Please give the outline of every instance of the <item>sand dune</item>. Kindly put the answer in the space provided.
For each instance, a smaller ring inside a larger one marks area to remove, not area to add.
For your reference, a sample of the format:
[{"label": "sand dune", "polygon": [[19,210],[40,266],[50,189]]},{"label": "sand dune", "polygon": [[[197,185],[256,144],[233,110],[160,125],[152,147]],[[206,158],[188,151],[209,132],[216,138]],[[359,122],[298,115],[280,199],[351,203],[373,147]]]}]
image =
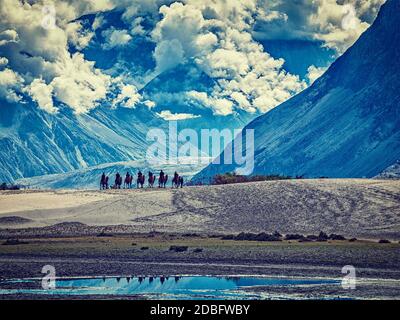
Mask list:
[{"label": "sand dune", "polygon": [[0,214],[7,213],[39,210],[60,209],[64,209],[78,206],[106,199],[110,196],[107,194],[78,192],[64,191],[15,191],[17,192],[10,191],[0,193]]},{"label": "sand dune", "polygon": [[[179,190],[165,189],[86,191],[65,190],[61,191],[36,191],[0,192],[0,228],[20,228],[48,226],[64,222],[80,222],[91,226],[106,225],[128,225],[138,232],[159,231],[174,232],[228,233],[247,232],[278,231],[284,233],[316,233],[320,231],[339,233],[352,237],[400,239],[400,181],[371,180],[333,179],[329,180],[295,180],[263,182],[217,186],[187,187]],[[10,216],[23,218],[20,223],[10,223]]]}]

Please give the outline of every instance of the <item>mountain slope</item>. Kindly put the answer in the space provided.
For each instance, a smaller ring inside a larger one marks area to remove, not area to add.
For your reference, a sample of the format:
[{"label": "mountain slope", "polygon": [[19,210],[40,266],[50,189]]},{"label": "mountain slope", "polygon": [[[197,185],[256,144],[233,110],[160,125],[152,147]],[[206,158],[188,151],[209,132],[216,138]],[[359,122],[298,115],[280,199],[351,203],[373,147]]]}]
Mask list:
[{"label": "mountain slope", "polygon": [[400,161],[397,161],[397,162],[385,169],[385,170],[375,177],[375,178],[380,179],[400,179]]},{"label": "mountain slope", "polygon": [[[266,174],[275,173],[294,176],[301,175],[308,177],[373,177],[400,158],[400,55],[399,51],[400,35],[400,1],[388,0],[381,10],[375,22],[345,54],[335,61],[326,73],[309,88],[266,114],[259,117],[250,123],[245,129],[255,129],[255,165],[254,174]],[[193,179],[200,180],[211,177],[216,173],[230,172],[236,169],[236,165],[210,165]]]},{"label": "mountain slope", "polygon": [[0,115],[0,181],[11,182],[19,178],[35,176],[46,174],[61,173],[76,169],[101,164],[99,163],[139,159],[144,157],[147,145],[146,136],[149,127],[164,125],[163,121],[157,117],[145,107],[139,107],[135,109],[120,108],[112,109],[105,107],[99,107],[87,114],[76,115],[67,107],[61,109],[59,113],[55,115],[48,114],[32,104],[9,104],[5,102],[1,102],[2,113]]}]

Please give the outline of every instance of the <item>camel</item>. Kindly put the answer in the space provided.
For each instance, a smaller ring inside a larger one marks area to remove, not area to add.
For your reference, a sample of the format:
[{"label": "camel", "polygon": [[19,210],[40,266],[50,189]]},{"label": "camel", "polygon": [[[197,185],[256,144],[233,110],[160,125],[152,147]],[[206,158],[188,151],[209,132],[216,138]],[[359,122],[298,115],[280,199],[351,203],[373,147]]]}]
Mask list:
[{"label": "camel", "polygon": [[153,174],[149,174],[148,181],[149,187],[152,188],[154,187],[155,180],[155,176]]},{"label": "camel", "polygon": [[132,176],[128,173],[127,172],[124,182],[124,188],[128,188],[130,189],[132,185],[133,177],[134,176]]},{"label": "camel", "polygon": [[145,175],[140,172],[138,173],[137,184],[137,188],[141,187],[142,188],[143,188],[145,181]]}]

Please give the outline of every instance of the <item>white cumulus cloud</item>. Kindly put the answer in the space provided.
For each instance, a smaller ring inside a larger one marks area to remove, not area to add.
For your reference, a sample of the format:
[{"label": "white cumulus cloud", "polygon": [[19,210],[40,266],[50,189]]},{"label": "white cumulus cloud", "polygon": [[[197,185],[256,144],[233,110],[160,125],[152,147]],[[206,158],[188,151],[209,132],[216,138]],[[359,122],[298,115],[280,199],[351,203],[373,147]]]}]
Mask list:
[{"label": "white cumulus cloud", "polygon": [[27,91],[32,98],[33,100],[37,102],[40,108],[48,112],[49,113],[55,113],[57,112],[57,108],[55,108],[53,104],[52,93],[53,89],[52,85],[48,85],[43,81],[45,80],[39,78],[32,81],[32,83],[27,87]]},{"label": "white cumulus cloud", "polygon": [[373,22],[378,12],[380,7],[386,0],[313,0],[283,1],[276,0],[265,2],[259,2],[258,17],[253,33],[257,39],[276,39],[283,40],[287,39],[320,40],[325,46],[335,50],[338,54],[342,53],[356,41],[359,37]]},{"label": "white cumulus cloud", "polygon": [[106,49],[110,49],[116,47],[124,46],[128,44],[131,41],[132,37],[128,32],[128,31],[123,29],[119,30],[112,27],[111,28],[103,31],[102,34],[105,39],[105,43],[103,44],[103,48]]},{"label": "white cumulus cloud", "polygon": [[[55,112],[56,101],[66,104],[77,113],[87,112],[99,104],[115,86],[116,80],[99,69],[80,52],[90,44],[94,36],[94,31],[104,26],[105,21],[100,12],[114,9],[122,10],[122,21],[125,25],[112,26],[102,32],[104,42],[101,46],[106,50],[128,45],[135,36],[150,37],[156,45],[153,54],[156,65],[155,70],[146,70],[146,79],[187,62],[193,63],[217,83],[208,93],[195,91],[187,92],[186,98],[201,102],[217,115],[229,115],[240,109],[249,112],[266,112],[305,88],[309,84],[283,69],[284,60],[273,58],[257,40],[262,39],[299,39],[317,41],[341,54],[372,24],[384,0],[300,0],[296,1],[224,0],[84,0],[46,1],[0,0],[0,66],[1,96],[9,101],[20,101],[23,97],[22,93],[28,93],[41,108],[50,112]],[[112,104],[134,107],[141,97],[133,85],[125,85],[121,75]],[[90,13],[97,14],[91,27],[87,29],[77,18]],[[310,65],[307,81],[312,83],[324,70]],[[55,15],[51,16],[52,10],[44,10],[45,5],[53,6]],[[55,23],[45,28],[47,19]],[[154,29],[148,31],[150,19]]]},{"label": "white cumulus cloud", "polygon": [[320,67],[316,67],[313,65],[308,68],[308,72],[306,76],[309,81],[310,84],[314,83],[316,79],[318,79],[327,69],[328,68]]},{"label": "white cumulus cloud", "polygon": [[9,102],[16,102],[20,101],[22,97],[20,95],[24,81],[24,80],[19,74],[8,68],[3,69],[5,70],[0,71],[0,97],[5,98]]},{"label": "white cumulus cloud", "polygon": [[122,84],[121,86],[120,84],[120,92],[117,97],[113,100],[113,106],[121,105],[123,107],[130,108],[134,108],[141,98],[141,95],[137,92],[137,88],[135,86],[131,85],[126,85]]},{"label": "white cumulus cloud", "polygon": [[0,57],[0,67],[3,67],[7,65],[8,63],[8,59],[4,57]]},{"label": "white cumulus cloud", "polygon": [[[88,0],[78,1],[71,0],[50,2],[43,0],[32,2],[9,0],[1,0],[0,13],[0,55],[7,60],[7,69],[3,70],[3,77],[8,79],[1,90],[1,95],[9,100],[17,101],[21,99],[20,91],[28,93],[40,108],[49,112],[56,112],[55,101],[63,103],[73,109],[75,113],[84,113],[96,107],[101,101],[105,100],[114,80],[101,70],[95,67],[95,62],[86,60],[84,54],[79,52],[89,44],[94,34],[92,30],[84,29],[81,23],[77,19],[85,14],[96,13],[112,9],[116,6],[109,0],[92,1]],[[128,40],[124,32],[120,33],[115,29],[108,36],[109,44],[113,45]],[[70,48],[72,44],[78,51],[71,54]],[[99,27],[103,21],[97,20],[95,27]],[[46,9],[45,5],[50,5],[51,9]]]},{"label": "white cumulus cloud", "polygon": [[235,0],[223,3],[214,1],[193,1],[189,0],[184,3],[174,3],[169,6],[164,5],[159,9],[163,17],[157,24],[152,34],[152,39],[157,43],[155,54],[158,72],[163,71],[190,60],[195,62],[200,69],[216,80],[217,84],[213,89],[211,95],[203,92],[189,92],[188,96],[211,108],[216,115],[227,115],[235,112],[236,108],[251,112],[265,112],[284,101],[292,95],[304,89],[307,85],[296,76],[288,74],[283,68],[283,60],[272,58],[259,43],[254,40],[251,33],[252,28],[255,22],[254,17],[257,12],[257,1],[243,1]]}]

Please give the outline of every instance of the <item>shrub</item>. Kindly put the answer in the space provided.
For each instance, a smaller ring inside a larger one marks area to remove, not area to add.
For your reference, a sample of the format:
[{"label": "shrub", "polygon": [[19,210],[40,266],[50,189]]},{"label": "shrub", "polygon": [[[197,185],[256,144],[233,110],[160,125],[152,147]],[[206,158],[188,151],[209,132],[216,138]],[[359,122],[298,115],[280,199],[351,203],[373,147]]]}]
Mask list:
[{"label": "shrub", "polygon": [[246,241],[244,240],[251,241],[255,241],[257,236],[257,234],[251,233],[247,233],[241,232],[243,233],[239,233],[235,238],[235,240],[240,241]]},{"label": "shrub", "polygon": [[234,173],[226,173],[224,174],[219,174],[214,176],[212,181],[211,184],[216,185],[230,184],[237,183],[253,182],[260,181],[284,180],[290,179],[292,178],[288,176],[274,175],[262,175],[248,176],[238,175]]},{"label": "shrub", "polygon": [[276,230],[273,234],[274,237],[278,238],[282,238],[283,237],[282,234],[281,234],[277,231]]},{"label": "shrub", "polygon": [[344,236],[336,234],[331,234],[329,237],[329,239],[334,240],[340,240],[342,241],[347,239],[344,237]]},{"label": "shrub", "polygon": [[0,186],[0,190],[19,190],[20,188],[20,186],[18,185],[8,185],[5,183],[1,183]]},{"label": "shrub", "polygon": [[6,241],[1,244],[4,245],[14,245],[29,244],[29,243],[25,241],[21,241],[18,239],[7,239]]},{"label": "shrub", "polygon": [[225,235],[221,237],[221,240],[235,240],[235,235]]},{"label": "shrub", "polygon": [[299,238],[298,242],[312,242],[312,240],[306,237],[304,237],[300,239]]},{"label": "shrub", "polygon": [[287,240],[297,240],[304,239],[304,236],[299,234],[287,234],[284,239]]},{"label": "shrub", "polygon": [[325,232],[321,231],[318,236],[317,242],[318,241],[327,241],[329,238],[327,234]]},{"label": "shrub", "polygon": [[[258,234],[252,233],[247,233],[241,232],[243,233],[239,233],[236,237],[232,238],[237,241],[282,241],[281,237],[283,237],[279,234],[268,234],[264,232]],[[231,236],[226,236],[222,238],[225,239],[231,239]]]},{"label": "shrub", "polygon": [[169,250],[172,251],[179,252],[183,252],[187,251],[188,247],[189,246],[170,246]]},{"label": "shrub", "polygon": [[97,237],[113,237],[113,234],[105,233],[107,232],[102,231],[101,233],[97,234]]}]

